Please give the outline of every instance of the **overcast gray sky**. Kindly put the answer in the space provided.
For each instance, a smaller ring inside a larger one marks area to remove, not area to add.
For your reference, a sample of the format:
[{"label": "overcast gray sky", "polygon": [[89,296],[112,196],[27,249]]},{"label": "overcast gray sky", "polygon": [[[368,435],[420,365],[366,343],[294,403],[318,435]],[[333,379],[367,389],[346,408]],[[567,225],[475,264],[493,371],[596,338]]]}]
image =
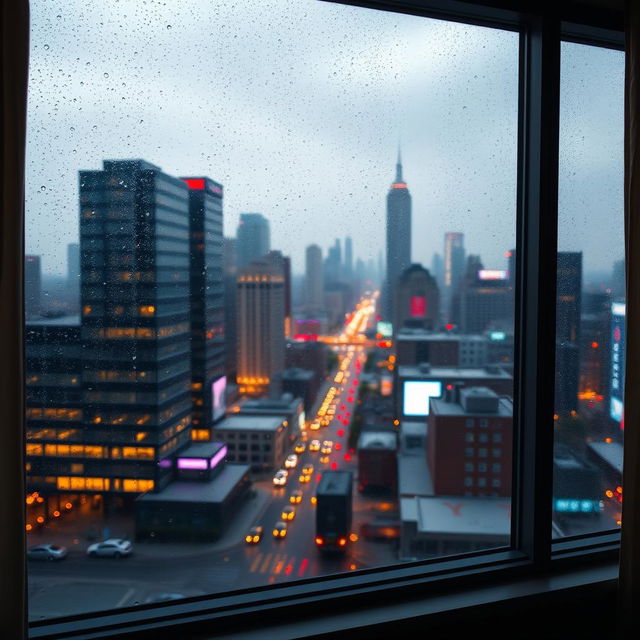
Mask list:
[{"label": "overcast gray sky", "polygon": [[[376,258],[384,242],[386,194],[394,176],[397,145],[401,139],[405,178],[413,197],[413,260],[430,266],[433,251],[442,252],[445,231],[464,231],[467,253],[480,253],[487,268],[504,268],[504,251],[514,246],[515,226],[518,38],[511,33],[307,0],[165,0],[32,0],[31,67],[27,156],[27,252],[42,255],[45,272],[66,272],[66,243],[78,241],[78,170],[101,168],[102,159],[142,157],[174,175],[208,175],[224,184],[225,235],[235,235],[239,212],[260,211],[272,222],[272,246],[292,255],[294,270],[302,271],[304,246],[316,242],[326,249],[337,237],[353,236],[355,256]],[[584,250],[588,268],[607,269],[622,253],[622,53],[568,45],[563,48],[563,64],[572,74],[564,86],[561,168],[561,241],[563,249]]]}]

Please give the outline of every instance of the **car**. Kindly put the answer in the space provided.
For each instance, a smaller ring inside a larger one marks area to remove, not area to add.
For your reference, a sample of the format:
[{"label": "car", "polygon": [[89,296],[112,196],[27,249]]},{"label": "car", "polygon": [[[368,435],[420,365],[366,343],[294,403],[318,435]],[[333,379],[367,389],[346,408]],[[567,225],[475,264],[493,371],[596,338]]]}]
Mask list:
[{"label": "car", "polygon": [[289,502],[292,504],[297,504],[301,502],[302,500],[303,494],[302,490],[298,489],[296,489],[290,494],[289,498]]},{"label": "car", "polygon": [[301,475],[299,477],[299,482],[302,483],[309,483],[311,479],[311,475],[309,474],[301,473]]},{"label": "car", "polygon": [[305,452],[306,448],[305,442],[299,441],[295,444],[294,450],[296,454],[301,454]]},{"label": "car", "polygon": [[313,451],[313,452],[321,450],[320,449],[320,442],[321,441],[313,439],[315,440],[312,440],[309,446],[309,451]]},{"label": "car", "polygon": [[320,422],[319,421],[315,421],[311,423],[310,428],[310,429],[314,431],[319,430],[320,426]]},{"label": "car", "polygon": [[255,544],[259,543],[262,537],[263,531],[263,527],[258,525],[251,527],[248,533],[245,537],[246,544]]},{"label": "car", "polygon": [[276,472],[275,476],[273,478],[273,482],[274,486],[280,487],[286,485],[288,480],[288,471],[284,469],[280,469],[280,470]]},{"label": "car", "polygon": [[132,545],[128,540],[113,538],[95,543],[89,546],[87,550],[87,554],[92,557],[112,557],[116,558],[128,556],[132,553]]},{"label": "car", "polygon": [[289,520],[293,520],[295,516],[296,511],[294,507],[292,506],[285,506],[282,510],[281,516],[283,521]]},{"label": "car", "polygon": [[26,554],[28,560],[41,560],[56,561],[64,559],[67,555],[67,549],[62,546],[51,544],[42,544],[28,548]]},{"label": "car", "polygon": [[326,455],[322,455],[319,459],[320,463],[325,464],[327,464],[329,461],[329,456],[325,454]]},{"label": "car", "polygon": [[305,475],[310,475],[313,473],[314,469],[314,465],[309,463],[303,466],[302,469],[301,473]]},{"label": "car", "polygon": [[295,454],[292,454],[288,455],[285,461],[285,467],[289,469],[294,468],[297,466],[298,462],[298,456]]},{"label": "car", "polygon": [[321,452],[323,454],[330,454],[332,451],[333,446],[333,442],[330,440],[326,440],[322,443]]},{"label": "car", "polygon": [[272,533],[274,538],[279,539],[286,537],[287,533],[287,525],[284,521],[280,521],[275,523]]}]

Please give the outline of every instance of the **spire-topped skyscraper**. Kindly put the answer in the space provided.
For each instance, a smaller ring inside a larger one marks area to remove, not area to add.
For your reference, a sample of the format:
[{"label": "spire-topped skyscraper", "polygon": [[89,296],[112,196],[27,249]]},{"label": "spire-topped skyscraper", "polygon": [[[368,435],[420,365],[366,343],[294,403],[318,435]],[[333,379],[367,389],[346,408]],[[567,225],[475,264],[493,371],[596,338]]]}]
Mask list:
[{"label": "spire-topped skyscraper", "polygon": [[390,188],[387,198],[386,245],[386,278],[384,290],[384,314],[386,320],[393,321],[397,285],[400,275],[411,265],[411,197],[407,185],[403,180],[401,152],[398,147],[398,154],[395,179]]}]

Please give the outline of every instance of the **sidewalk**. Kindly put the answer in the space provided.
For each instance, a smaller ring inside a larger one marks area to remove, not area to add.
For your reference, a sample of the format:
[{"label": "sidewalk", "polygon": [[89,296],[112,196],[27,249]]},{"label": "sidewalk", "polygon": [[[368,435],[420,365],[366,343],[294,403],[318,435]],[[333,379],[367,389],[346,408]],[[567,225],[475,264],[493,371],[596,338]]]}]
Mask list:
[{"label": "sidewalk", "polygon": [[174,557],[184,557],[197,556],[203,553],[221,552],[242,542],[247,531],[265,510],[271,497],[270,491],[254,485],[255,494],[249,496],[235,515],[231,523],[221,538],[215,542],[135,542],[134,519],[132,514],[112,514],[105,518],[102,514],[81,513],[65,514],[64,519],[49,522],[45,528],[27,535],[27,547],[39,544],[55,544],[66,547],[71,551],[80,551],[84,553],[89,545],[106,537],[125,538],[134,541],[134,554],[139,557],[153,557],[170,555]]}]

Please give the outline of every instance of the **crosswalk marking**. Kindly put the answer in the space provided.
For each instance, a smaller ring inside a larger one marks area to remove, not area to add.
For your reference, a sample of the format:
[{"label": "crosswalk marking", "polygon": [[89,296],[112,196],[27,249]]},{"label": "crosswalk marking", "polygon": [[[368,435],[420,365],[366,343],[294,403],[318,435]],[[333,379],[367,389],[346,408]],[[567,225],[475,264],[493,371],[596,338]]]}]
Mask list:
[{"label": "crosswalk marking", "polygon": [[263,572],[264,574],[267,569],[271,561],[272,557],[272,553],[268,553],[265,557],[265,559],[259,571],[262,575]]},{"label": "crosswalk marking", "polygon": [[259,564],[262,559],[262,553],[258,553],[252,563],[250,570],[251,573],[254,573],[258,567]]}]

